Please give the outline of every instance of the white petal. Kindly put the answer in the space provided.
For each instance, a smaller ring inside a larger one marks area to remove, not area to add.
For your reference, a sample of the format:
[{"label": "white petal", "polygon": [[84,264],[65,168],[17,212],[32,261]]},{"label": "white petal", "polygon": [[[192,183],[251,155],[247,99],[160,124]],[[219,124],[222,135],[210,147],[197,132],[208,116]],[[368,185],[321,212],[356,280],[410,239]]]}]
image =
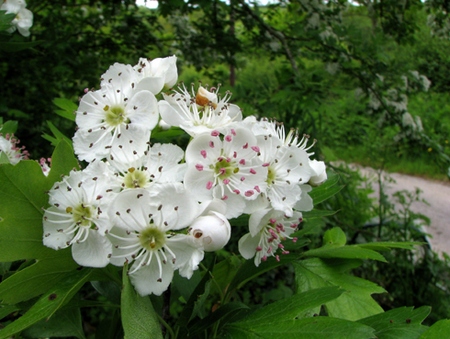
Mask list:
[{"label": "white petal", "polygon": [[250,215],[249,222],[249,230],[252,237],[256,236],[262,229],[266,225],[269,220],[270,219],[269,214],[272,210],[272,209],[267,208],[258,211]]},{"label": "white petal", "polygon": [[[141,267],[137,271],[130,275],[130,280],[133,285],[138,293],[142,296],[153,294],[157,295],[161,295],[165,291],[166,291],[171,282],[173,278],[174,268],[171,262],[164,263],[166,264],[161,263],[162,273],[160,282],[159,280],[160,276],[160,272],[157,260],[153,257],[149,265]],[[130,269],[132,269],[139,263],[135,262]]]},{"label": "white petal", "polygon": [[[65,211],[57,208],[51,205],[44,213],[43,226],[44,235],[43,240],[43,244],[46,246],[57,250],[58,249],[65,248],[69,245],[66,244],[73,238],[73,234],[68,234],[57,230],[65,230],[74,224],[72,216],[68,214],[64,215]],[[62,214],[60,215],[56,215],[53,213]]]},{"label": "white petal", "polygon": [[156,94],[160,93],[164,86],[164,80],[166,80],[162,77],[146,77],[139,81],[138,85],[136,86],[136,90],[144,90],[149,91],[154,94],[156,95]]},{"label": "white petal", "polygon": [[130,120],[132,124],[137,124],[146,129],[153,129],[157,125],[159,118],[159,114],[157,100],[154,95],[154,94],[149,91],[140,91],[131,97],[126,106],[126,110],[127,116]]},{"label": "white petal", "polygon": [[[164,100],[162,100],[158,102],[159,110],[161,117],[168,125],[173,126],[178,126],[182,125],[185,121],[186,118],[181,114],[181,110],[175,108],[176,106],[171,105],[168,101]],[[182,103],[179,104],[184,105],[186,110],[188,110],[186,104]]]},{"label": "white petal", "polygon": [[176,256],[175,269],[179,269],[180,275],[189,279],[192,275],[194,270],[197,270],[200,263],[204,256],[203,248],[196,243],[191,237],[183,234],[179,234],[174,236],[167,240],[167,246],[173,251]]},{"label": "white petal", "polygon": [[301,185],[300,187],[302,191],[301,197],[299,201],[295,204],[295,209],[301,211],[309,211],[313,209],[313,201],[311,197],[309,196],[308,192],[311,191],[311,186],[307,185]]},{"label": "white petal", "polygon": [[250,233],[247,233],[239,239],[238,245],[239,251],[243,258],[247,259],[251,259],[255,255],[257,246],[258,246],[259,242],[259,237],[252,237]]},{"label": "white petal", "polygon": [[93,230],[89,230],[89,234],[87,238],[84,242],[78,243],[73,243],[72,248],[72,255],[75,261],[80,265],[90,267],[103,267],[107,266],[109,262],[109,258],[112,253],[112,247],[111,243],[107,237],[101,235],[98,231]]},{"label": "white petal", "polygon": [[131,231],[139,231],[145,229],[148,225],[149,221],[148,212],[151,201],[150,193],[144,189],[133,189],[123,191],[118,194],[117,195],[108,208],[108,214],[115,225]]},{"label": "white petal", "polygon": [[151,208],[153,222],[157,225],[166,230],[177,230],[186,227],[191,224],[194,218],[199,214],[200,208],[195,197],[189,191],[185,190],[184,185],[180,183],[167,183],[163,184],[155,184],[149,188],[150,193],[153,197],[151,200],[152,207]]}]

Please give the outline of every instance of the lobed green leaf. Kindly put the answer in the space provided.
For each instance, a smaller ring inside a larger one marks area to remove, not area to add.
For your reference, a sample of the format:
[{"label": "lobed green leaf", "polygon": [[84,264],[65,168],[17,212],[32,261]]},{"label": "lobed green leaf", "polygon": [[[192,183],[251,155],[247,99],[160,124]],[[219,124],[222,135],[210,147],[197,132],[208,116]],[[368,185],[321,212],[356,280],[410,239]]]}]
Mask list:
[{"label": "lobed green leaf", "polygon": [[336,286],[346,291],[337,299],[329,302],[325,305],[329,316],[339,318],[350,320],[356,320],[383,312],[383,310],[371,296],[374,293],[382,293],[386,291],[379,286],[371,282],[349,274],[349,271],[357,267],[361,264],[361,260],[353,259],[326,259],[312,258],[293,263],[295,271],[297,287],[299,291],[306,291],[329,286]]}]

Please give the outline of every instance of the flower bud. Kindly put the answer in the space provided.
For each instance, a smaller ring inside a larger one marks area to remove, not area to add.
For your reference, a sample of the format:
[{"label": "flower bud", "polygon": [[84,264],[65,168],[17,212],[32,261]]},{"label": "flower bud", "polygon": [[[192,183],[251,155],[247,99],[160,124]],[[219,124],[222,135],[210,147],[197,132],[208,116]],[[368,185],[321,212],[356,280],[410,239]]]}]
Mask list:
[{"label": "flower bud", "polygon": [[203,247],[205,251],[210,252],[216,251],[222,249],[229,241],[231,234],[231,228],[229,222],[224,215],[213,211],[210,211],[208,215],[204,215],[199,217],[194,221],[189,229],[189,233]]},{"label": "flower bud", "polygon": [[327,180],[327,176],[325,164],[323,161],[311,160],[310,163],[311,168],[312,168],[316,175],[312,175],[308,183],[312,186],[318,186],[325,182]]}]

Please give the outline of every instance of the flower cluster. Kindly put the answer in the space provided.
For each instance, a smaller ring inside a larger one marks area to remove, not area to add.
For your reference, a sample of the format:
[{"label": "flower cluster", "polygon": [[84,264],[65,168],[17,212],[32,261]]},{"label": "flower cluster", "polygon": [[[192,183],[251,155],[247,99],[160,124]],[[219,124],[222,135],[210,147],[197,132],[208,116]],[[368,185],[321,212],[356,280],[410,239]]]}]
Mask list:
[{"label": "flower cluster", "polygon": [[[204,257],[204,252],[221,250],[228,242],[232,234],[229,219],[249,214],[249,232],[239,240],[239,250],[244,258],[253,258],[256,266],[269,257],[285,253],[282,241],[290,239],[302,220],[301,212],[312,209],[312,201],[308,194],[312,185],[318,185],[326,180],[325,164],[311,159],[309,136],[299,136],[294,129],[286,133],[283,125],[270,121],[248,117],[244,119],[238,106],[229,103],[230,94],[220,97],[218,89],[200,87],[189,92],[184,86],[163,92],[177,83],[176,57],[171,57],[151,60],[141,59],[136,66],[115,63],[102,76],[99,90],[87,91],[80,101],[76,116],[77,129],[73,139],[74,150],[79,159],[89,163],[83,170],[72,172],[54,185],[49,192],[49,205],[44,214],[44,245],[56,249],[71,247],[73,258],[80,266],[101,267],[111,264],[121,266],[128,262],[131,281],[140,295],[154,294],[159,295],[167,289],[176,269],[182,277],[190,278]],[[182,128],[191,138],[185,150],[172,143],[152,143],[152,133],[157,125]]]},{"label": "flower cluster", "polygon": [[25,0],[3,0],[0,6],[0,11],[6,11],[6,15],[11,13],[15,14],[15,18],[12,20],[11,25],[13,25],[9,28],[8,32],[13,33],[16,29],[22,35],[26,37],[30,35],[29,29],[30,29],[33,23],[33,13],[26,8],[26,4]]}]

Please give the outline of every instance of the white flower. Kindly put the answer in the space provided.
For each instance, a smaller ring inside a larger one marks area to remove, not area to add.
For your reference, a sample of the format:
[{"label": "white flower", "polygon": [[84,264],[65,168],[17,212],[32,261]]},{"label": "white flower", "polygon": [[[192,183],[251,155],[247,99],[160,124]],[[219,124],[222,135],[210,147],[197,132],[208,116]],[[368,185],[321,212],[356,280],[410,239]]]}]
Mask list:
[{"label": "white flower", "polygon": [[12,27],[8,31],[11,33],[17,29],[22,36],[28,37],[30,34],[29,30],[33,23],[33,14],[30,10],[26,9],[26,2],[23,0],[4,0],[0,6],[0,10],[6,11],[6,14],[13,13],[17,16],[11,21]]},{"label": "white flower", "polygon": [[254,200],[260,194],[266,190],[267,169],[259,158],[259,148],[256,144],[256,139],[249,129],[237,128],[221,138],[218,130],[196,136],[188,145],[186,151],[186,161],[188,165],[184,181],[186,188],[196,196],[199,201],[203,202],[215,199],[223,199],[227,205],[226,218],[238,217],[245,209],[246,200]]},{"label": "white flower", "polygon": [[182,182],[186,168],[186,163],[180,164],[184,156],[184,152],[179,146],[172,144],[158,144],[153,145],[145,155],[133,161],[125,163],[117,161],[110,161],[112,171],[116,177],[113,187],[119,191],[124,189],[135,188],[146,188],[155,183]]},{"label": "white flower", "polygon": [[162,119],[169,125],[179,127],[186,131],[189,135],[194,136],[205,132],[209,132],[216,130],[223,132],[228,129],[234,123],[242,120],[242,112],[238,106],[228,103],[230,96],[228,92],[223,98],[219,99],[217,89],[211,92],[200,86],[196,94],[192,93],[192,97],[183,85],[179,92],[174,91],[171,95],[164,95],[164,100],[159,101],[159,108]]},{"label": "white flower", "polygon": [[119,193],[108,211],[114,220],[115,226],[109,234],[111,240],[114,244],[111,263],[119,266],[127,262],[131,263],[129,271],[130,279],[139,294],[144,295],[154,294],[161,295],[168,287],[172,279],[174,270],[178,269],[182,277],[190,278],[203,258],[203,250],[191,236],[174,232],[189,225],[198,214],[198,205],[189,193],[185,191],[182,184],[161,184],[153,187],[151,191],[143,189],[127,190]]},{"label": "white flower", "polygon": [[[274,209],[282,211],[288,216],[292,216],[293,208],[302,196],[302,190],[300,185],[309,181],[312,175],[317,174],[310,165],[312,161],[308,158],[313,154],[307,151],[315,144],[307,145],[308,139],[305,135],[300,141],[295,130],[291,130],[286,137],[285,133],[284,126],[276,123],[265,120],[257,121],[253,119],[245,119],[245,123],[250,127],[257,137],[260,150],[260,157],[263,163],[268,169],[267,183],[268,187],[265,196]],[[251,213],[257,210],[260,206],[257,208],[248,209],[247,212]]]},{"label": "white flower", "polygon": [[302,221],[302,216],[300,212],[294,212],[291,218],[286,217],[283,212],[270,209],[263,209],[250,215],[249,224],[249,232],[240,239],[238,244],[241,255],[246,259],[250,259],[254,257],[254,262],[257,267],[262,261],[266,261],[268,257],[272,256],[279,260],[278,249],[283,254],[290,253],[284,249],[282,242],[287,239],[292,239],[295,243],[296,239],[289,236],[297,230],[298,226]]},{"label": "white flower", "polygon": [[102,89],[93,92],[89,92],[82,97],[77,113],[76,120],[78,128],[73,139],[75,152],[81,160],[90,162],[96,159],[100,160],[105,158],[114,159],[125,162],[131,161],[143,155],[147,149],[151,131],[158,122],[159,117],[156,97],[150,92],[146,90],[135,92],[133,88],[134,78],[131,66],[116,64],[106,73],[110,78],[104,78]]},{"label": "white flower", "polygon": [[231,227],[229,222],[224,215],[226,211],[226,206],[224,202],[220,200],[213,200],[202,213],[198,218],[196,218],[189,228],[189,234],[203,247],[205,251],[210,252],[217,251],[223,248],[227,244],[230,239],[231,233]]},{"label": "white flower", "polygon": [[137,88],[143,90],[148,90],[154,94],[158,94],[165,86],[170,88],[176,84],[178,77],[176,62],[176,55],[164,58],[157,58],[152,60],[141,58],[138,63],[134,68],[139,74],[139,80],[137,84]]},{"label": "white flower", "polygon": [[94,177],[89,173],[81,171],[72,171],[69,176],[63,178],[61,182],[56,182],[49,192],[49,202],[51,206],[45,210],[43,221],[44,232],[43,241],[45,246],[55,249],[61,249],[72,245],[72,255],[75,261],[82,266],[97,267],[105,267],[109,262],[109,258],[112,252],[112,245],[105,235],[112,226],[106,211],[111,201],[113,194],[109,189],[107,177]]},{"label": "white flower", "polygon": [[24,146],[20,147],[16,146],[21,142],[12,135],[6,134],[5,137],[0,134],[0,163],[10,163],[14,165],[20,161],[28,158],[29,154],[24,148]]}]

